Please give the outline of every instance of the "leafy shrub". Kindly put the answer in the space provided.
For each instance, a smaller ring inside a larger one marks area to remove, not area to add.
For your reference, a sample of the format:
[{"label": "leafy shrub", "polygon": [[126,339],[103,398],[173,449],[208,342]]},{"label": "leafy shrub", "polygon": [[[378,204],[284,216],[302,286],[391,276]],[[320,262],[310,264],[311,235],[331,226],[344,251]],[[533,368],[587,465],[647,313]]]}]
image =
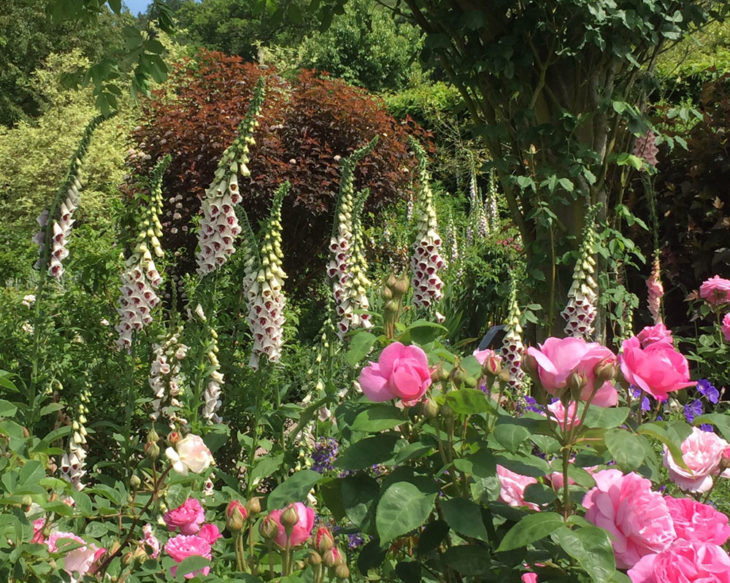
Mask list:
[{"label": "leafy shrub", "polygon": [[245,207],[251,219],[260,219],[267,211],[272,194],[282,181],[289,180],[293,190],[283,209],[285,272],[300,278],[316,263],[317,256],[324,250],[331,227],[331,217],[338,186],[339,160],[377,135],[381,137],[377,149],[359,165],[356,174],[356,189],[371,188],[368,209],[380,209],[398,199],[409,183],[411,162],[406,147],[408,131],[420,131],[413,124],[400,124],[387,114],[381,101],[356,88],[310,71],[302,71],[293,82],[287,83],[272,71],[220,53],[201,51],[196,61],[186,61],[173,72],[170,85],[154,93],[154,98],[143,105],[145,121],[135,130],[135,137],[145,156],[138,162],[143,168],[168,153],[174,155],[163,186],[169,197],[164,209],[165,245],[169,248],[184,248],[187,252],[182,261],[190,260],[196,242],[189,229],[191,219],[197,215],[201,196],[210,183],[220,155],[233,138],[237,126],[247,109],[254,85],[261,75],[266,75],[268,87],[261,124],[256,133],[250,163],[251,179],[241,184]]}]

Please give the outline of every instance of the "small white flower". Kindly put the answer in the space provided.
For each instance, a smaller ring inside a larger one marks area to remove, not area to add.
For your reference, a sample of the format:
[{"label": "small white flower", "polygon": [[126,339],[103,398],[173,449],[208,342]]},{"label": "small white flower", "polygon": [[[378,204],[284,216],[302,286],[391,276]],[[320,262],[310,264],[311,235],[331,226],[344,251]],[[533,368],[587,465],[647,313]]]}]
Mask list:
[{"label": "small white flower", "polygon": [[24,296],[22,301],[21,303],[25,306],[30,308],[35,302],[37,297],[33,294],[29,294]]}]

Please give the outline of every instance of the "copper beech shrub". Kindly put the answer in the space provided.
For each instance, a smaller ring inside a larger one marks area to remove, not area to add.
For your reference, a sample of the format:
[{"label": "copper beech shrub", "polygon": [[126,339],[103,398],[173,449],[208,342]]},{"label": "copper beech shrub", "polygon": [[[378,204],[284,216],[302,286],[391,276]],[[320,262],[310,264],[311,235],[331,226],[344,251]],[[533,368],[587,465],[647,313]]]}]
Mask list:
[{"label": "copper beech shrub", "polygon": [[370,188],[371,193],[366,210],[378,210],[404,196],[414,176],[414,162],[407,148],[409,132],[424,140],[426,133],[410,120],[401,123],[387,113],[382,101],[361,89],[311,70],[302,70],[293,81],[284,80],[271,68],[258,66],[218,52],[201,51],[194,60],[187,60],[176,67],[168,83],[143,104],[143,122],[134,132],[137,148],[145,156],[134,156],[132,164],[143,172],[151,168],[156,160],[169,153],[173,158],[164,179],[163,244],[166,248],[181,249],[179,271],[191,271],[196,240],[192,220],[199,212],[201,198],[210,183],[221,154],[234,138],[237,126],[245,114],[258,78],[265,74],[267,89],[261,122],[254,136],[256,143],[251,149],[250,178],[241,178],[243,205],[253,225],[266,215],[274,192],[282,181],[289,180],[293,187],[283,207],[284,268],[294,281],[301,284],[305,273],[318,273],[330,233],[340,174],[339,160],[379,134],[380,138],[376,149],[359,164],[355,179],[356,189]]}]

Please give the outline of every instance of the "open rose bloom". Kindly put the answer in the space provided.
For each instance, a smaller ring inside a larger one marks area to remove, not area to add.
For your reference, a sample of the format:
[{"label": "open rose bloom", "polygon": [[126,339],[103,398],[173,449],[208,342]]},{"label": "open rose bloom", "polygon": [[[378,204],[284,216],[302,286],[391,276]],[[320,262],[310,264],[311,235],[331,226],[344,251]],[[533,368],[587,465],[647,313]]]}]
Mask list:
[{"label": "open rose bloom", "polygon": [[730,280],[721,278],[716,274],[714,277],[707,280],[700,286],[700,297],[712,306],[716,306],[730,303]]},{"label": "open rose bloom", "polygon": [[687,469],[678,465],[665,447],[663,459],[664,465],[668,468],[670,479],[683,490],[695,493],[707,492],[713,486],[713,476],[718,476],[722,472],[723,453],[730,448],[730,444],[715,434],[695,427],[690,435],[682,442],[681,449]]},{"label": "open rose bloom", "polygon": [[65,547],[70,547],[76,543],[82,545],[67,552],[63,555],[64,567],[64,571],[70,575],[72,583],[75,583],[82,580],[86,574],[93,574],[98,559],[105,553],[105,549],[96,547],[95,545],[86,543],[81,537],[69,532],[53,532],[48,538],[46,542],[49,552],[53,553],[63,551]]},{"label": "open rose bloom", "polygon": [[201,525],[205,520],[205,516],[204,511],[199,501],[193,498],[188,498],[183,505],[176,508],[165,513],[163,518],[169,530],[173,531],[179,528],[181,534],[189,535],[196,534],[200,529]]},{"label": "open rose bloom", "polygon": [[625,475],[618,470],[611,469],[597,472],[593,475],[597,486],[588,491],[583,501],[583,505],[586,509],[585,518],[590,522],[606,530],[611,534],[617,567],[623,569],[632,567],[644,555],[660,552],[668,548],[677,535],[667,506],[661,494],[652,491],[650,481],[633,472]]},{"label": "open rose bloom", "polygon": [[529,347],[526,353],[535,359],[540,382],[545,390],[551,395],[559,398],[567,390],[569,381],[573,375],[580,375],[585,381],[580,394],[580,400],[586,401],[592,397],[591,403],[603,407],[616,406],[618,399],[617,391],[609,381],[596,387],[596,366],[600,364],[613,364],[617,359],[609,349],[594,342],[590,343],[581,338],[560,338],[550,337],[539,348]]},{"label": "open rose bloom", "polygon": [[621,371],[626,381],[638,387],[658,400],[666,399],[669,393],[697,384],[689,379],[689,366],[687,360],[683,355],[676,351],[672,343],[666,338],[651,342],[644,347],[639,337],[632,337],[622,343],[623,351],[619,358]]},{"label": "open rose bloom", "polygon": [[645,555],[629,570],[627,574],[633,583],[730,583],[730,558],[723,548],[717,545],[696,541],[689,541],[682,539],[677,539],[666,549],[658,553]]},{"label": "open rose bloom", "polygon": [[[202,537],[197,535],[184,535],[180,534],[168,540],[164,548],[166,553],[178,563],[191,556],[201,556],[210,560],[212,557],[210,543]],[[210,572],[210,567],[205,566],[198,571],[186,574],[184,578],[188,579],[192,578],[199,574],[206,575]],[[177,567],[171,567],[171,575],[174,577],[177,571]]]},{"label": "open rose bloom", "polygon": [[406,406],[414,405],[421,399],[431,384],[431,377],[426,354],[422,349],[416,346],[406,346],[399,342],[394,342],[383,350],[377,363],[372,362],[362,370],[358,381],[367,398],[375,402],[381,402],[396,398],[401,399]]},{"label": "open rose bloom", "polygon": [[199,435],[190,434],[176,443],[175,448],[169,447],[164,452],[172,464],[174,470],[181,475],[186,475],[191,471],[194,473],[200,473],[209,468],[213,460],[212,454]]}]

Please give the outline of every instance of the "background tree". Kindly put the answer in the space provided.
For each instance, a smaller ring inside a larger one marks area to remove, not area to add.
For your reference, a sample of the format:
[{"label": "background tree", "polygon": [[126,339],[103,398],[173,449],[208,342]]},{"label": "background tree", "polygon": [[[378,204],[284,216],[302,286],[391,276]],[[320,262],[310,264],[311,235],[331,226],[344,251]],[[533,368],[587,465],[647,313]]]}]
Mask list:
[{"label": "background tree", "polygon": [[[564,303],[573,263],[561,269],[565,253],[575,249],[587,204],[603,203],[603,218],[615,225],[614,211],[623,200],[622,177],[628,166],[641,167],[641,161],[629,154],[633,137],[648,130],[641,111],[648,94],[646,82],[663,47],[681,38],[684,32],[724,15],[728,3],[690,0],[603,2],[584,2],[573,0],[475,2],[471,0],[407,0],[389,4],[395,14],[409,19],[426,33],[425,47],[429,57],[441,66],[464,97],[477,133],[489,149],[515,224],[519,227],[528,259],[528,271],[539,299],[554,326],[543,333],[548,334],[563,326],[556,316]],[[346,0],[317,1],[320,14],[342,11]]]}]

